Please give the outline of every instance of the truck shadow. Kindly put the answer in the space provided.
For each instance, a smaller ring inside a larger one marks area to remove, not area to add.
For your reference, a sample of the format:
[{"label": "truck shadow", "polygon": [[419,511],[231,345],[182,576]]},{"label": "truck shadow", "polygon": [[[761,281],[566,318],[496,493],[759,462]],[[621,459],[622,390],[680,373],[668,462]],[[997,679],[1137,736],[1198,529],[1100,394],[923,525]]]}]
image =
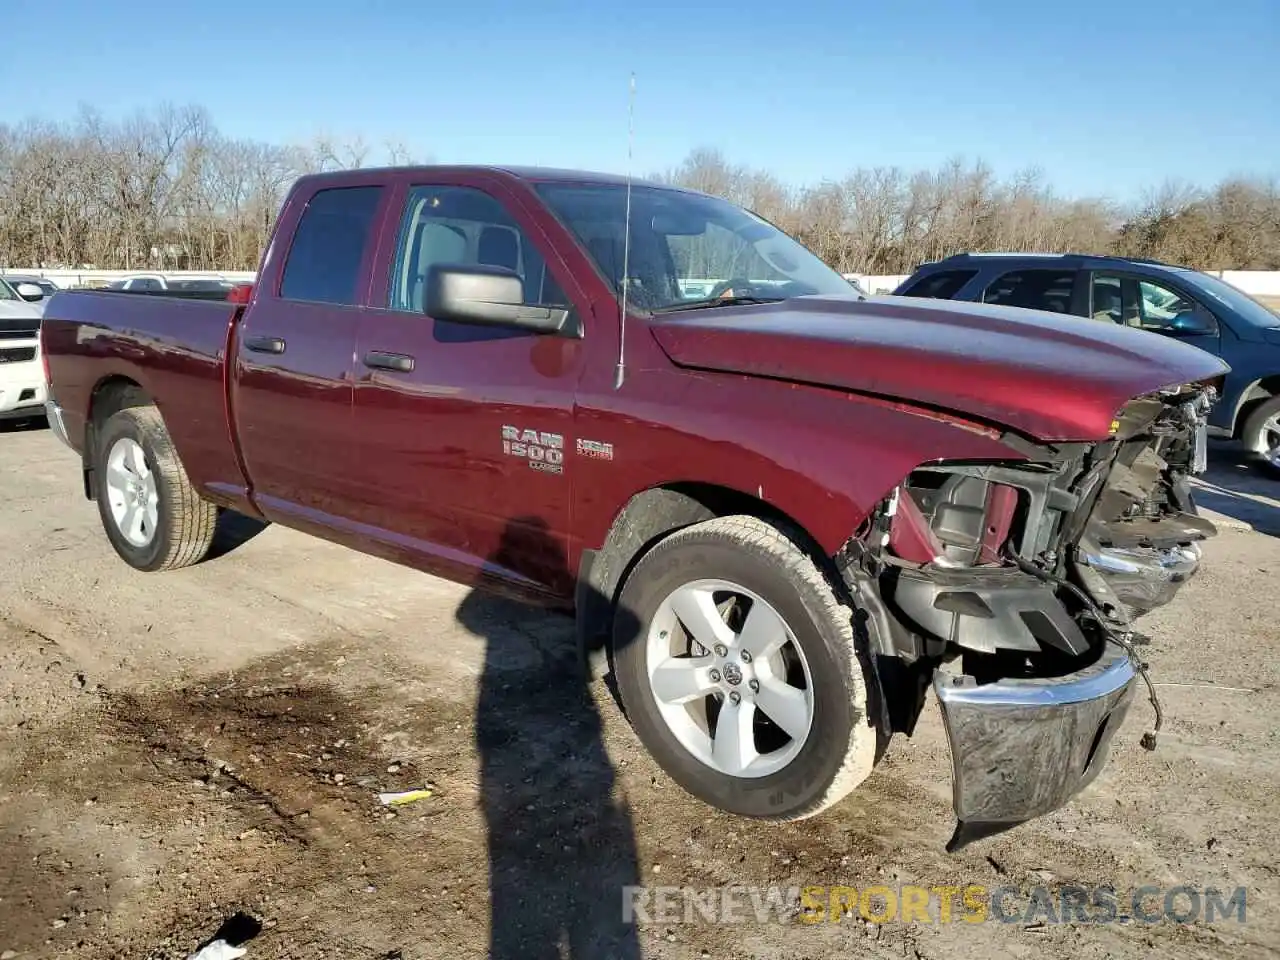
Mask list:
[{"label": "truck shadow", "polygon": [[23,418],[10,418],[0,419],[0,434],[10,433],[33,432],[48,429],[49,423],[42,413],[41,415]]},{"label": "truck shadow", "polygon": [[[475,717],[475,739],[480,765],[480,789],[489,850],[490,958],[608,958],[640,960],[636,928],[622,920],[623,887],[640,884],[633,818],[623,799],[615,795],[615,773],[604,743],[602,720],[578,658],[570,626],[559,632],[542,612],[474,590],[461,603],[456,617],[462,625],[485,639],[486,647]],[[566,563],[562,552],[541,521],[523,518],[510,523],[492,560],[508,569],[518,565],[509,558],[535,553]]]},{"label": "truck shadow", "polygon": [[270,526],[269,522],[250,517],[228,509],[219,509],[216,524],[213,542],[202,563],[218,559],[235,550],[261,533]]}]

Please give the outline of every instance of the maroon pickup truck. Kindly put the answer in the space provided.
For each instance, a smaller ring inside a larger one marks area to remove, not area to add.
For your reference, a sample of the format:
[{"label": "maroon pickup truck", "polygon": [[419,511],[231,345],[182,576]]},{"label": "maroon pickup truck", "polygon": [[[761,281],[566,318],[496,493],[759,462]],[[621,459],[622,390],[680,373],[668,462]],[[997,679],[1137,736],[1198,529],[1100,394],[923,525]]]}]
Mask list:
[{"label": "maroon pickup truck", "polygon": [[806,249],[757,216],[709,195],[604,176],[551,170],[425,167],[306,176],[292,189],[254,284],[219,303],[79,291],[54,298],[42,325],[53,427],[82,458],[86,496],[97,501],[108,539],[127,564],[151,572],[200,562],[224,510],[292,527],[455,580],[576,611],[586,661],[611,668],[633,729],[674,780],[705,802],[747,817],[794,819],[819,813],[865,780],[894,732],[911,734],[932,685],[950,741],[957,827],[951,848],[1057,808],[1096,775],[1145,671],[1132,646],[1132,620],[1168,600],[1195,571],[1212,525],[1197,515],[1187,480],[1203,466],[1205,416],[1226,366],[1209,354],[1156,335],[1085,319],[973,304],[865,298]]}]

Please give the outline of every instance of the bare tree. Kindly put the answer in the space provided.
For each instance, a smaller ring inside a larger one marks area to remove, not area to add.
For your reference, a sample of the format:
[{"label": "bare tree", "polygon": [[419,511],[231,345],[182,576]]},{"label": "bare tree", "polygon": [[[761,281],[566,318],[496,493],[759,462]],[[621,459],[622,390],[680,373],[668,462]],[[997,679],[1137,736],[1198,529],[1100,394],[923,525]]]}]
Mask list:
[{"label": "bare tree", "polygon": [[[0,267],[253,269],[258,264],[289,185],[302,173],[364,166],[372,162],[411,164],[415,154],[402,142],[388,142],[376,150],[360,137],[345,141],[325,134],[304,145],[278,145],[226,137],[200,107],[163,106],[113,122],[86,108],[72,122],[0,125]],[[1206,190],[1175,182],[1158,185],[1124,210],[1097,198],[1059,198],[1037,168],[999,178],[985,162],[953,158],[935,169],[856,168],[817,183],[793,187],[769,172],[735,164],[719,150],[700,148],[656,179],[723,196],[752,210],[807,244],[821,257],[843,272],[904,273],[925,262],[963,251],[992,250],[1077,251],[1152,257],[1207,269],[1280,269],[1280,188],[1275,180],[1234,177]],[[715,262],[717,246],[698,238],[683,238],[678,255],[687,269],[713,276],[742,265]]]}]

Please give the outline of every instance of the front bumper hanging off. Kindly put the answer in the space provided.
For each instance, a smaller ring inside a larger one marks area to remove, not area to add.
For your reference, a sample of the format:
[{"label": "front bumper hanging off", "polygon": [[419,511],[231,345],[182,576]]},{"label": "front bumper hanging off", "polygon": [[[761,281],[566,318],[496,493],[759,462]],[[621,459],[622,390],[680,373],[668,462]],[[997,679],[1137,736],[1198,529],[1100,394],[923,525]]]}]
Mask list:
[{"label": "front bumper hanging off", "polygon": [[1077,672],[1054,678],[1009,679],[978,686],[972,677],[938,672],[933,680],[949,741],[953,771],[953,801],[958,825],[947,847],[949,853],[985,836],[995,834],[1060,807],[1095,778],[1106,761],[1111,737],[1121,724],[1133,698],[1136,671],[1126,651],[1109,641],[1099,661]]}]

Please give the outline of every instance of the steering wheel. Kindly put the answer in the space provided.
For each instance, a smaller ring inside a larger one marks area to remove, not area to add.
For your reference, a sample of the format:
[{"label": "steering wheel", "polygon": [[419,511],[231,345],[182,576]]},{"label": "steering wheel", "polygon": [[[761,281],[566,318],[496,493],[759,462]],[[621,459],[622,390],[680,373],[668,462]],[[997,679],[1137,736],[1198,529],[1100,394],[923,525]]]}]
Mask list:
[{"label": "steering wheel", "polygon": [[742,278],[732,278],[717,283],[708,295],[708,299],[717,299],[731,290],[735,296],[753,296],[755,292],[754,287],[746,280]]}]

